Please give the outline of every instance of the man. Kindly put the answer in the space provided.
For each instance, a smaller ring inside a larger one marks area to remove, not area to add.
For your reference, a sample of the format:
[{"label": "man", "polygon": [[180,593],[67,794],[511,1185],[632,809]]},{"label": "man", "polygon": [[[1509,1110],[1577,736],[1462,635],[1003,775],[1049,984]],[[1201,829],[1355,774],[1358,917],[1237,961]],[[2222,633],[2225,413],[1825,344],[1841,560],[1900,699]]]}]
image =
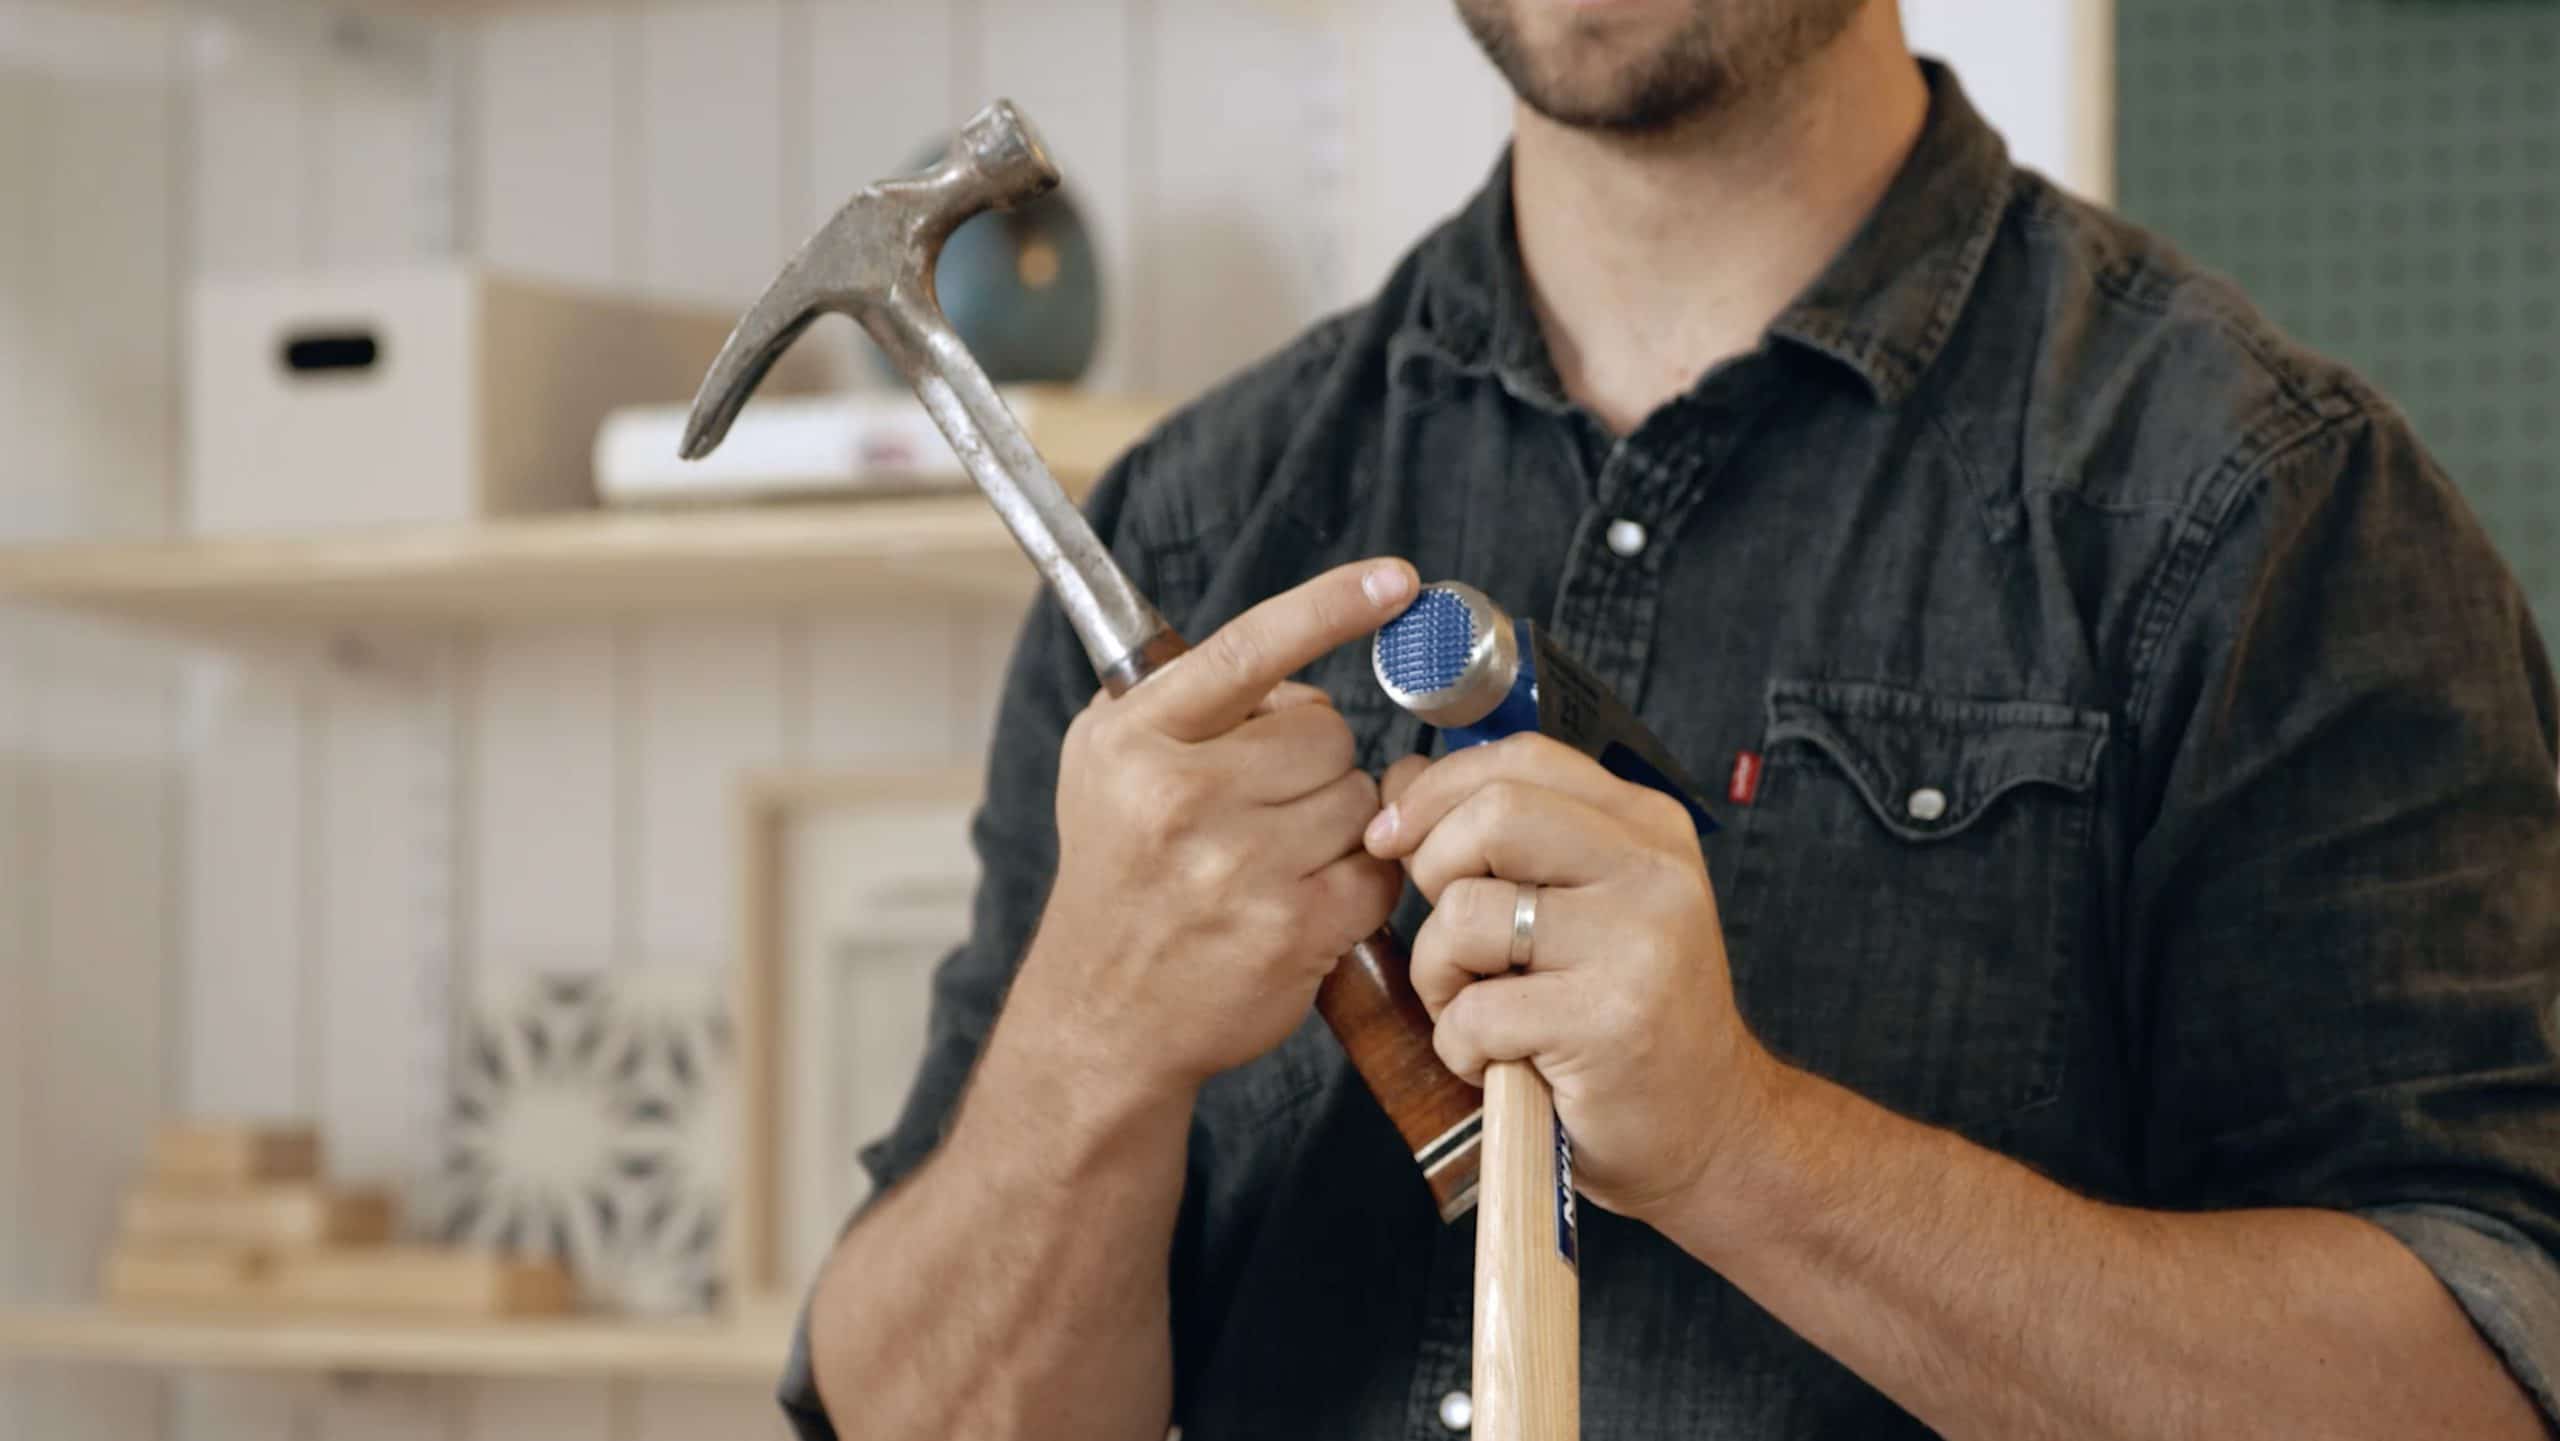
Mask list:
[{"label": "man", "polygon": [[[1460,0],[1467,22],[1521,98],[1512,153],[1471,207],[1422,244],[1367,309],[1332,321],[1173,421],[1115,470],[1091,506],[1115,553],[1204,648],[1120,701],[1103,701],[1054,608],[1034,613],[1007,689],[979,841],[986,868],[973,938],[941,972],[929,1055],[901,1125],[866,1157],[888,1194],[847,1233],[817,1289],[785,1398],[805,1432],[881,1437],[1426,1436],[1465,1426],[1472,1227],[1440,1225],[1407,1153],[1306,1009],[1333,956],[1417,889],[1415,976],[1453,1069],[1527,1057],[1552,1081],[1583,1181],[1584,1424],[1588,1436],[2535,1437],[2560,1409],[2560,1078],[2551,1008],[2560,980],[2554,685],[2518,591],[2398,414],[2149,237],[2016,171],[1950,77],[1912,60],[1892,0]],[[1412,596],[1419,568],[1544,619],[1700,774],[1733,775],[1723,830],[1702,845],[1676,808],[1536,739],[1429,763],[1366,679],[1361,640]],[[1514,898],[1541,886],[1529,973],[1505,975]]]}]

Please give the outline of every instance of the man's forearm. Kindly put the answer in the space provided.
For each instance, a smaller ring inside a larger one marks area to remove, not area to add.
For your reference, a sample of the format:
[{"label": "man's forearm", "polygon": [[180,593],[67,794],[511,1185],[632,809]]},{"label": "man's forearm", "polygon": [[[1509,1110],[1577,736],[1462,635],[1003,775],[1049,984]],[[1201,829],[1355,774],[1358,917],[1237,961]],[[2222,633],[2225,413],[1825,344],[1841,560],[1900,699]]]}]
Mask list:
[{"label": "man's forearm", "polygon": [[2345,1213],[2299,1210],[2172,1214],[2113,1207],[2077,1196],[2005,1158],[1884,1110],[1830,1083],[1792,1072],[1767,1145],[1661,1228],[1786,1323],[1942,1434],[1955,1438],[2411,1437],[2423,1435],[2532,1441],[2545,1433],[2523,1395],[2428,1268],[2384,1231]]},{"label": "man's forearm", "polygon": [[1123,1440],[1163,1435],[1172,1402],[1167,1264],[1182,1188],[1191,1097],[1120,1089],[1082,1065],[1021,1045],[1001,1022],[948,1137],[934,1158],[851,1229],[831,1257],[810,1305],[809,1340],[820,1395],[846,1438],[1049,1437]]}]

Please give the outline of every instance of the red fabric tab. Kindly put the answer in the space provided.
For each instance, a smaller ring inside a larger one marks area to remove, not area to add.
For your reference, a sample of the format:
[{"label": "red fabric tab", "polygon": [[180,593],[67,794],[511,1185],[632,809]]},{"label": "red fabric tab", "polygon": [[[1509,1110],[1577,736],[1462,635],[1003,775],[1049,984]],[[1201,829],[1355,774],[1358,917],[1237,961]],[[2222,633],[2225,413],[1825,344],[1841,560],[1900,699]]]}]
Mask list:
[{"label": "red fabric tab", "polygon": [[1755,798],[1762,770],[1762,758],[1758,753],[1744,749],[1736,754],[1730,776],[1727,799],[1734,805],[1750,806]]}]

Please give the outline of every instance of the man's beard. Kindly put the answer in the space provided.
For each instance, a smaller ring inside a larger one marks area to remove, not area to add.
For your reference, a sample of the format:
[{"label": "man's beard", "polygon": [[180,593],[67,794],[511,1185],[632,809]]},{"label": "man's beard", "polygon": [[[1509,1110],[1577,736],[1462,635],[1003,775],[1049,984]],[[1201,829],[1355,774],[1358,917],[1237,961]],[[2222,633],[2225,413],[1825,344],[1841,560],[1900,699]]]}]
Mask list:
[{"label": "man's beard", "polygon": [[1539,0],[1456,0],[1461,19],[1521,101],[1539,114],[1563,126],[1636,134],[1658,132],[1731,105],[1740,96],[1770,88],[1829,45],[1870,0],[1692,0],[1689,12],[1665,38],[1644,44],[1611,33],[1605,19],[1565,18],[1554,36],[1530,36],[1518,10]]}]

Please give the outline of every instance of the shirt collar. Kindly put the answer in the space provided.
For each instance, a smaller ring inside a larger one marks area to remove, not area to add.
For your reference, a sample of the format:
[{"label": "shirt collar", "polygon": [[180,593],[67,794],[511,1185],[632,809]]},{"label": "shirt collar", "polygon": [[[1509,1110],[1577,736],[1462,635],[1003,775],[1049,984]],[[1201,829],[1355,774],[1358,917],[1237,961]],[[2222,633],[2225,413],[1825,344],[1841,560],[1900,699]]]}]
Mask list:
[{"label": "shirt collar", "polygon": [[[2003,141],[1971,105],[1953,74],[1935,61],[1922,61],[1932,98],[1922,133],[1873,213],[1817,279],[1771,323],[1769,337],[1829,358],[1855,373],[1881,405],[1897,404],[1909,394],[1943,346],[1976,283],[2010,196],[2012,173]],[[1444,358],[1463,370],[1492,372],[1516,395],[1554,410],[1568,408],[1529,297],[1514,230],[1508,150],[1467,208],[1424,249],[1416,326]]]}]

